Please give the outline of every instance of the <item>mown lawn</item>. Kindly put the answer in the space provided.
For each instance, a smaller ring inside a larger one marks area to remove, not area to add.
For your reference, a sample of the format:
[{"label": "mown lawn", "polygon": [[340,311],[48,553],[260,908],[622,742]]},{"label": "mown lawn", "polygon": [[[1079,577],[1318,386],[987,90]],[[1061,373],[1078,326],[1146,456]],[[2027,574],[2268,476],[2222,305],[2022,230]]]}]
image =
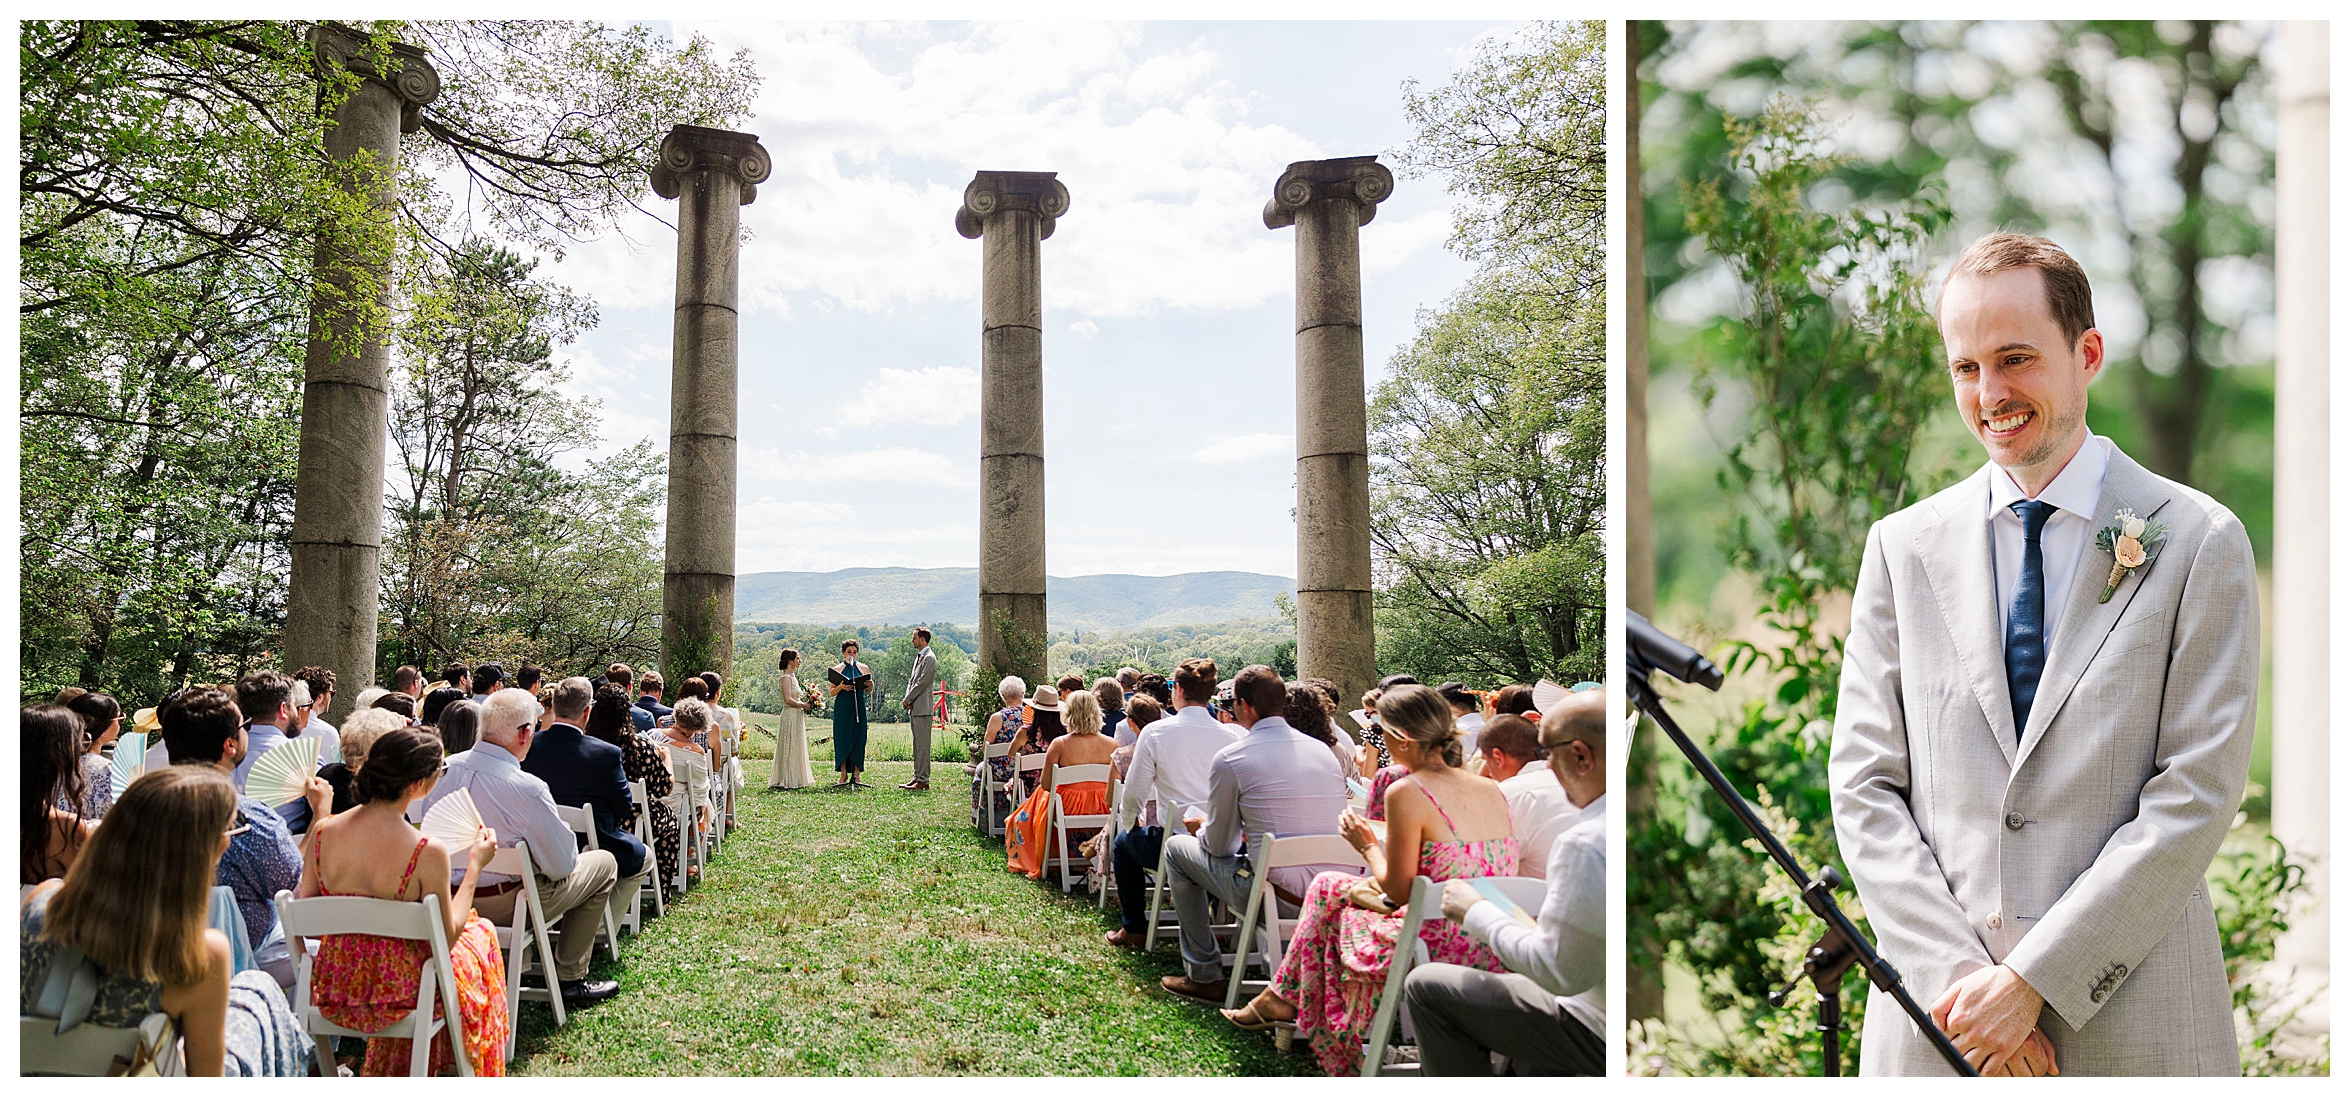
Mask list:
[{"label": "mown lawn", "polygon": [[[620,980],[622,994],[555,1027],[545,1005],[524,1003],[512,1072],[541,1075],[1103,1075],[1278,1075],[1314,1073],[1310,1055],[1274,1053],[1268,1035],[1237,1032],[1207,1006],[1174,998],[1156,987],[1158,977],[1180,970],[1171,940],[1150,957],[1111,948],[1100,939],[1116,916],[1097,913],[1091,898],[1005,872],[1001,847],[973,831],[959,765],[938,767],[939,791],[913,795],[893,787],[911,776],[911,763],[875,761],[868,770],[871,792],[766,791],[764,759],[746,759],[747,785],[737,807],[742,826],[708,868],[709,880],[623,944],[620,963],[599,959],[596,974]],[[812,748],[819,780],[828,778],[829,745]],[[754,735],[745,752],[768,755],[770,741]]]}]

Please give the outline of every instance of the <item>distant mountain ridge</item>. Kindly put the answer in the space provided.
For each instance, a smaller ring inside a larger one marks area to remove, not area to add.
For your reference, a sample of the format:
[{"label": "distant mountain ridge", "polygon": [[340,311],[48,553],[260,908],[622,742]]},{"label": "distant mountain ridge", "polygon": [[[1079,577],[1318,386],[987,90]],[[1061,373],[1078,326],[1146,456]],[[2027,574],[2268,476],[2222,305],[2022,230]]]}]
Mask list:
[{"label": "distant mountain ridge", "polygon": [[[789,622],[836,626],[948,622],[977,627],[977,568],[856,568],[823,573],[782,571],[740,575],[736,581],[736,620],[740,622]],[[1295,594],[1293,579],[1234,570],[1160,576],[1112,575],[1048,577],[1049,628],[1103,630],[1198,625],[1278,615],[1277,596]]]}]

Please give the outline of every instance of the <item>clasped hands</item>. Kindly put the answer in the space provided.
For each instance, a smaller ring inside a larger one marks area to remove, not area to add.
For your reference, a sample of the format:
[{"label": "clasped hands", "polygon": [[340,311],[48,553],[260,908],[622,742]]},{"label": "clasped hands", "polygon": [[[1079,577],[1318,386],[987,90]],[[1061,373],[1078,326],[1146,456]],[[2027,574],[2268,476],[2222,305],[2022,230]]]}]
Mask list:
[{"label": "clasped hands", "polygon": [[2059,1073],[2050,1039],[2036,1025],[2045,999],[2012,968],[1996,965],[1976,970],[1952,983],[1929,1009],[1930,1015],[1969,1063],[1985,1076],[2035,1077]]}]

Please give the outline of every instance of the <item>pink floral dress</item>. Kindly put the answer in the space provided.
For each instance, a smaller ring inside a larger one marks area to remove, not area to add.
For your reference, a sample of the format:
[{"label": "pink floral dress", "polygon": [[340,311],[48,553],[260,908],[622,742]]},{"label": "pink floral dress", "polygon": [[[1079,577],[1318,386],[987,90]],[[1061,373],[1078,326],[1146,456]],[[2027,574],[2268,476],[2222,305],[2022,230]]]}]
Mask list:
[{"label": "pink floral dress", "polygon": [[[1349,903],[1344,891],[1361,877],[1334,871],[1318,874],[1304,895],[1299,925],[1272,983],[1273,992],[1297,1008],[1296,1031],[1306,1034],[1319,1064],[1332,1076],[1352,1076],[1360,1072],[1362,1044],[1375,1014],[1401,931],[1402,915],[1381,915]],[[1418,870],[1433,881],[1513,874],[1519,861],[1519,844],[1514,835],[1484,840],[1421,841]],[[1450,920],[1423,921],[1419,937],[1428,946],[1430,962],[1457,964],[1502,974],[1508,970],[1493,953]],[[1428,798],[1457,836],[1458,829],[1432,794]]]},{"label": "pink floral dress", "polygon": [[[415,1008],[421,968],[431,954],[429,942],[356,934],[321,937],[312,980],[314,1004],[328,1020],[352,1029],[375,1032],[407,1015]],[[492,923],[474,913],[449,949],[469,1062],[476,1076],[504,1076],[508,1022],[504,998],[505,974]],[[368,1038],[362,1076],[405,1076],[409,1071],[412,1043],[408,1038]],[[454,1065],[446,1027],[435,1038],[430,1057],[430,1071],[436,1076]],[[393,899],[402,900],[427,839],[420,838]],[[321,895],[337,895],[325,887],[322,867],[318,877]],[[442,1015],[441,997],[435,996],[435,1017]],[[323,833],[316,854],[323,866]]]}]

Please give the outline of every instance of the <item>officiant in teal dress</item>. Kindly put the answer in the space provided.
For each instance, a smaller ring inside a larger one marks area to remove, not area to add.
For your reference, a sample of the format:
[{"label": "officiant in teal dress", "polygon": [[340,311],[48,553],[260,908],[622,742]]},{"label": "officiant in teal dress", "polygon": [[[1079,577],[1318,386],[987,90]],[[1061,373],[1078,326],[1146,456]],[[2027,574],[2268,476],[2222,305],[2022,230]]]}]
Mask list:
[{"label": "officiant in teal dress", "polygon": [[859,644],[854,639],[842,643],[842,662],[827,670],[827,677],[833,699],[833,744],[836,770],[840,776],[835,787],[866,788],[861,779],[864,768],[868,729],[868,704],[874,682],[871,670],[858,662]]}]

